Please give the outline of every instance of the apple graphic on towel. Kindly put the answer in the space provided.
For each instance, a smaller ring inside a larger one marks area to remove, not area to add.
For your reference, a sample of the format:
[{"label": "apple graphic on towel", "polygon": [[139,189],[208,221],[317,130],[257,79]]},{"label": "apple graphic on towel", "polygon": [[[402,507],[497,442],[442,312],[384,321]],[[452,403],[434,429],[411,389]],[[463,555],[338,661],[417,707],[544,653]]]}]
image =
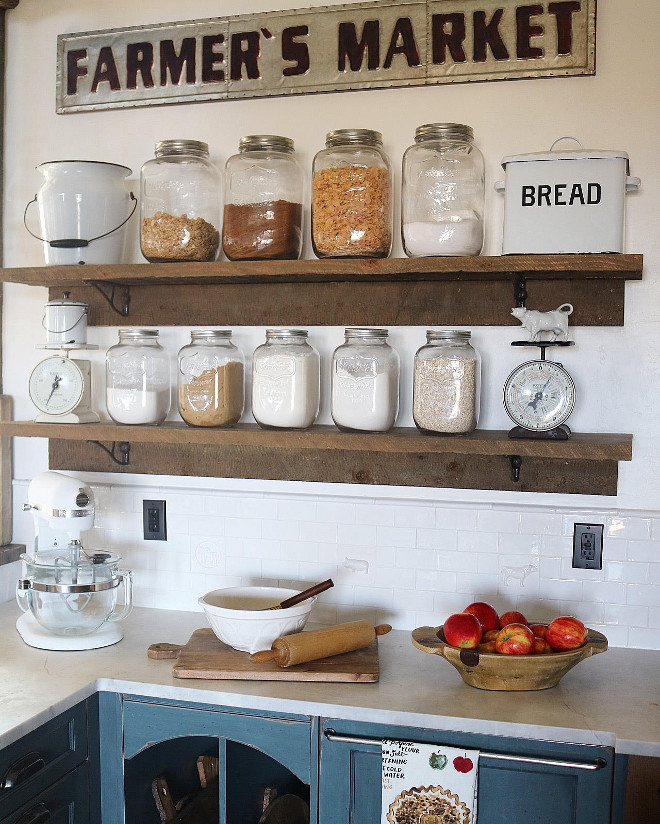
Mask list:
[{"label": "apple graphic on towel", "polygon": [[522,613],[518,611],[510,611],[503,613],[500,617],[500,627],[503,628],[508,624],[513,623],[528,625],[528,621]]},{"label": "apple graphic on towel", "polygon": [[478,619],[472,614],[463,612],[450,615],[444,623],[443,628],[445,640],[452,646],[460,648],[475,648],[480,643],[482,635],[481,625]]},{"label": "apple graphic on towel", "polygon": [[526,624],[518,623],[510,623],[500,630],[495,641],[496,649],[498,653],[513,655],[532,654],[534,650],[534,636],[531,630]]},{"label": "apple graphic on towel", "polygon": [[566,651],[575,649],[581,647],[586,641],[588,633],[587,629],[583,623],[577,619],[571,616],[560,616],[552,621],[548,626],[546,635],[546,639],[554,651]]},{"label": "apple graphic on towel", "polygon": [[457,756],[453,760],[453,765],[456,771],[462,773],[468,773],[475,767],[471,759],[466,757]]},{"label": "apple graphic on towel", "polygon": [[475,615],[478,619],[482,627],[483,632],[499,628],[500,626],[498,613],[493,606],[485,602],[474,602],[466,607],[463,611]]}]

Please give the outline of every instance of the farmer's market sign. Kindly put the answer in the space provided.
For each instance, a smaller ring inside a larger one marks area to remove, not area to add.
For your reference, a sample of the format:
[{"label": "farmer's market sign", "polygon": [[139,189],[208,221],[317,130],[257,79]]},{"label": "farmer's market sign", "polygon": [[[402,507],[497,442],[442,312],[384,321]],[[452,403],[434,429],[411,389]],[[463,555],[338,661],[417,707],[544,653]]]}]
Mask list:
[{"label": "farmer's market sign", "polygon": [[503,79],[594,74],[596,0],[565,0],[528,4],[482,0],[404,0],[400,2],[368,2],[70,34],[58,36],[57,112],[64,113],[94,109],[335,91]]}]

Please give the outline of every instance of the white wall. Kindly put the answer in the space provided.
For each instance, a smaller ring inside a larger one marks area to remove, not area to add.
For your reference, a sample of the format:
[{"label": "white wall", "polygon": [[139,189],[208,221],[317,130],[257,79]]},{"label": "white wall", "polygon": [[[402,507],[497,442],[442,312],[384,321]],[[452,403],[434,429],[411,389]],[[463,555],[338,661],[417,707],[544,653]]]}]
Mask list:
[{"label": "white wall", "polygon": [[[626,327],[573,329],[576,346],[562,357],[576,381],[579,398],[570,424],[575,431],[634,433],[634,461],[621,464],[618,497],[467,492],[458,490],[367,489],[344,486],[130,478],[131,512],[138,512],[142,483],[161,497],[173,496],[169,516],[180,516],[178,537],[166,547],[140,543],[138,520],[132,520],[133,538],[102,514],[102,541],[129,546],[131,565],[145,573],[183,542],[193,567],[199,531],[221,530],[224,558],[260,555],[262,575],[272,577],[273,561],[293,563],[297,553],[279,540],[247,549],[211,502],[194,516],[176,509],[197,498],[209,501],[239,494],[258,499],[245,520],[258,522],[260,539],[265,521],[280,520],[279,501],[294,492],[300,517],[286,510],[300,542],[306,511],[327,510],[328,500],[359,507],[366,499],[371,505],[367,518],[383,518],[380,527],[397,526],[388,520],[392,498],[412,517],[420,502],[438,520],[445,509],[475,513],[467,532],[485,532],[499,563],[489,567],[498,591],[507,552],[500,535],[521,534],[518,519],[530,514],[542,533],[549,528],[542,518],[552,513],[555,565],[538,573],[537,606],[566,587],[558,602],[628,605],[637,580],[646,584],[641,613],[617,616],[617,643],[660,647],[660,553],[656,553],[660,512],[660,403],[660,281],[657,225],[660,212],[657,137],[660,82],[654,53],[658,14],[654,0],[614,0],[597,8],[597,76],[467,84],[105,111],[59,116],[55,114],[56,34],[272,10],[296,4],[273,1],[192,0],[183,8],[172,0],[96,2],[24,0],[8,15],[5,186],[5,267],[43,264],[41,245],[22,226],[23,209],[41,184],[35,165],[48,160],[74,158],[114,161],[132,167],[131,186],[137,193],[140,166],[153,155],[154,142],[176,136],[208,141],[213,159],[221,168],[244,134],[265,132],[290,135],[307,169],[330,129],[361,126],[380,130],[397,174],[403,152],[421,123],[446,120],[470,123],[487,163],[487,255],[500,253],[503,204],[491,185],[503,175],[499,164],[504,155],[546,150],[559,135],[574,135],[588,148],[627,150],[631,159],[631,173],[642,178],[642,192],[627,197],[627,251],[644,253],[644,279],[626,286]],[[4,392],[13,396],[17,419],[34,416],[26,391],[29,370],[44,355],[32,346],[43,341],[42,318],[47,290],[7,284],[3,316]],[[514,327],[473,328],[473,338],[483,356],[482,428],[506,428],[510,425],[501,406],[501,385],[521,354],[508,345],[517,336]],[[570,535],[581,510],[596,514],[608,527],[604,560],[625,566],[599,572],[602,583],[623,574],[624,589],[603,588],[596,596],[582,585],[591,577],[570,569]],[[410,392],[412,355],[425,338],[421,328],[398,328],[390,333],[403,362],[401,425],[411,425]],[[15,439],[16,495],[24,495],[23,481],[47,466],[46,445],[41,440]],[[101,349],[90,354],[97,404],[102,411],[103,350],[116,341],[116,329],[94,328],[87,337]],[[383,586],[383,575],[352,591],[350,603],[380,608],[377,589],[389,589],[396,603],[398,581]],[[643,561],[614,541],[616,519],[641,529],[640,540],[647,542]],[[343,339],[340,328],[317,328],[309,331],[326,364],[333,348]],[[331,527],[333,554],[350,555],[351,545],[369,546],[340,530],[340,515]],[[235,339],[248,355],[263,338],[263,329],[236,329]],[[514,514],[515,527],[484,529],[494,506]],[[162,329],[162,340],[173,355],[188,338],[188,329]],[[423,612],[442,618],[442,602],[431,609],[401,609],[400,625],[413,626]],[[375,532],[371,569],[388,567],[383,534]],[[111,501],[123,500],[114,478],[92,478]],[[474,546],[456,538],[457,565],[469,564]],[[142,262],[134,219],[126,261]],[[151,579],[143,603],[157,603],[157,579]],[[492,591],[493,582],[472,581],[475,597]],[[437,556],[438,572],[457,573],[447,556]],[[319,421],[331,422],[326,390]],[[297,566],[297,577],[311,581],[316,571]],[[434,584],[440,593],[452,589],[441,574]],[[29,525],[18,519],[16,539],[29,533]],[[244,576],[257,575],[254,563],[246,560]],[[194,604],[192,582],[184,605]],[[641,642],[634,626],[649,631]],[[403,255],[398,239],[392,255]],[[204,590],[204,575],[195,586]],[[304,256],[313,257],[308,242]],[[591,621],[601,623],[602,612]]]}]

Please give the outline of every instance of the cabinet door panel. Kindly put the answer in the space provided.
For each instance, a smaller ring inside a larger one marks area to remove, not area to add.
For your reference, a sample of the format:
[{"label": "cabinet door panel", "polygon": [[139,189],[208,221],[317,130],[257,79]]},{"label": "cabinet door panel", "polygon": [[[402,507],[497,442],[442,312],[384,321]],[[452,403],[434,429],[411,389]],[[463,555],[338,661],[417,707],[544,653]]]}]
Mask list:
[{"label": "cabinet door panel", "polygon": [[[601,824],[610,820],[612,769],[613,753],[607,748],[564,744],[487,736],[325,720],[322,729],[332,728],[342,735],[364,741],[330,741],[323,734],[321,744],[320,801],[319,824],[381,824],[381,750],[378,742],[383,737],[478,749],[482,752],[479,769],[478,824]],[[594,763],[602,759],[602,768],[593,770],[547,763],[553,760],[580,763]],[[502,759],[488,758],[488,753],[506,757]],[[534,759],[544,759],[544,763],[534,763]]]},{"label": "cabinet door panel", "polygon": [[0,751],[0,816],[5,815],[30,801],[45,786],[54,782],[86,759],[88,751],[86,706],[84,702],[42,725],[37,729]]},{"label": "cabinet door panel", "polygon": [[124,703],[123,715],[124,737],[124,756],[129,759],[145,747],[157,742],[182,736],[214,736],[258,748],[285,766],[306,784],[310,784],[311,768],[311,729],[309,719],[296,719],[218,710],[201,709],[171,705],[146,703],[126,699]]},{"label": "cabinet door panel", "polygon": [[62,779],[35,796],[30,802],[2,820],[2,824],[61,824],[89,824],[89,789],[87,764],[83,764]]}]

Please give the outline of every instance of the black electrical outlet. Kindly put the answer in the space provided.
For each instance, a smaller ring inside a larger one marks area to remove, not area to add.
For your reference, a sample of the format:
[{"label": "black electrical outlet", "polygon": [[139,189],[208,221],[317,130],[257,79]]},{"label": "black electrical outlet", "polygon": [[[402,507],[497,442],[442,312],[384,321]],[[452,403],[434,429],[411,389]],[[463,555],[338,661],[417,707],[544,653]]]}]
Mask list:
[{"label": "black electrical outlet", "polygon": [[573,552],[573,568],[592,569],[598,570],[602,569],[603,531],[603,524],[582,524],[574,523]]},{"label": "black electrical outlet", "polygon": [[143,500],[143,536],[145,540],[167,540],[166,517],[166,502],[163,500]]}]

